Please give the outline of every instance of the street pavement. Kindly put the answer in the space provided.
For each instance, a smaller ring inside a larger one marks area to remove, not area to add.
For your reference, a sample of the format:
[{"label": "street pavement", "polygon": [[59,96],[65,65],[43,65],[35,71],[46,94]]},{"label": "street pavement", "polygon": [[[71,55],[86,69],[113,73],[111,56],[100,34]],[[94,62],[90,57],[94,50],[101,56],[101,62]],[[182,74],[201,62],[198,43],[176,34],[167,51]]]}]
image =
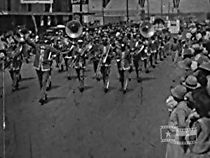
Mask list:
[{"label": "street pavement", "polygon": [[[6,93],[5,97],[6,113],[6,158],[164,158],[166,144],[160,142],[160,127],[167,124],[168,115],[166,107],[164,103],[166,98],[169,94],[169,90],[173,80],[176,76],[175,67],[168,58],[158,64],[156,68],[151,70],[149,74],[142,73],[142,82],[138,83],[135,78],[135,72],[132,73],[132,79],[129,83],[128,93],[124,94],[120,90],[120,84],[117,78],[117,69],[113,63],[111,74],[110,91],[105,95],[102,82],[98,82],[92,78],[93,74],[91,65],[88,66],[87,76],[85,82],[85,91],[81,94],[78,89],[78,83],[76,79],[69,81],[66,77],[66,73],[58,73],[57,70],[53,71],[53,85],[52,90],[48,92],[49,102],[42,106],[38,103],[39,93],[38,81],[34,70],[31,64],[24,64],[22,71],[22,75],[23,79],[20,84],[20,90],[16,92],[11,92],[11,80],[7,71],[5,74],[5,89]],[[1,73],[1,84],[2,82],[2,71]],[[0,157],[3,157],[1,152]]]}]

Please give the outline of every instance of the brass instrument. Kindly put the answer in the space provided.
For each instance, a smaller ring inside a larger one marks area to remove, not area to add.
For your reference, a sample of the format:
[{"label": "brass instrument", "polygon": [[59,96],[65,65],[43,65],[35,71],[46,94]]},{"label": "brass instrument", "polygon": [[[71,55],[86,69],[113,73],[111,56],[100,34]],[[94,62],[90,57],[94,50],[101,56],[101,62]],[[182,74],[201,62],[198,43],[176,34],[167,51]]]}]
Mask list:
[{"label": "brass instrument", "polygon": [[72,21],[67,22],[65,29],[65,31],[68,36],[73,39],[79,38],[82,34],[83,30],[83,27],[80,22],[76,20],[72,20]]},{"label": "brass instrument", "polygon": [[155,34],[155,30],[153,25],[152,24],[148,22],[143,22],[145,23],[141,24],[140,29],[140,34],[145,38],[150,38]]},{"label": "brass instrument", "polygon": [[109,46],[107,51],[106,52],[104,59],[103,57],[103,53],[99,61],[98,66],[96,72],[96,79],[99,80],[100,80],[101,76],[101,72],[100,71],[102,64],[105,64],[108,57],[111,46]]},{"label": "brass instrument", "polygon": [[108,57],[111,46],[109,46],[105,56],[103,60],[103,64],[105,64]]},{"label": "brass instrument", "polygon": [[70,65],[71,68],[75,66],[75,65],[78,61],[80,57],[78,56],[84,56],[85,52],[90,48],[88,47],[86,47],[81,53],[80,55],[76,56],[73,60]]},{"label": "brass instrument", "polygon": [[[66,34],[70,37],[70,38],[75,39],[79,38],[82,34],[83,30],[83,27],[80,22],[76,20],[72,20],[72,21],[67,22],[65,29]],[[68,66],[73,67],[74,67],[75,63],[78,61],[79,57],[75,57],[72,61],[70,65]],[[87,50],[84,50],[81,54],[81,55],[85,53],[84,52]],[[73,47],[75,46],[71,47],[71,51],[75,48]]]},{"label": "brass instrument", "polygon": [[125,70],[125,52],[122,52],[121,57],[120,65],[122,70]]}]

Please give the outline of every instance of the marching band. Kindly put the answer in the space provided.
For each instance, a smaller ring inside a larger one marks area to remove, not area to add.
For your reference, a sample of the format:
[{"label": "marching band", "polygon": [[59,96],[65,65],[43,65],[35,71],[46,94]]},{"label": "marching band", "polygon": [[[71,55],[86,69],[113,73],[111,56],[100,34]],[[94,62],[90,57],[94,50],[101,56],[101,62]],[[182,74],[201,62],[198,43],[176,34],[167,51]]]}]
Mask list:
[{"label": "marching band", "polygon": [[110,82],[109,78],[112,64],[112,61],[115,61],[117,66],[119,79],[123,93],[125,94],[130,80],[130,75],[135,69],[136,76],[139,83],[141,80],[139,73],[142,69],[141,66],[143,63],[146,74],[149,72],[149,67],[155,67],[153,60],[154,59],[156,64],[158,53],[161,61],[162,60],[161,56],[164,52],[164,48],[165,42],[169,42],[170,38],[164,38],[167,40],[160,42],[156,41],[163,39],[167,32],[161,34],[155,32],[151,24],[145,24],[138,28],[131,26],[129,28],[116,26],[107,26],[104,28],[96,28],[94,31],[86,29],[87,31],[83,32],[84,29],[80,22],[74,20],[67,23],[65,30],[66,34],[61,30],[55,33],[55,36],[39,35],[41,36],[33,36],[31,31],[24,28],[20,29],[15,32],[10,32],[4,36],[1,37],[1,46],[4,40],[5,47],[2,46],[1,53],[3,51],[6,68],[8,68],[12,79],[12,91],[18,90],[19,82],[21,79],[21,69],[22,63],[29,60],[30,55],[35,54],[34,65],[39,81],[41,91],[39,103],[43,104],[47,102],[47,95],[46,91],[50,90],[52,85],[51,76],[53,61],[55,61],[58,68],[59,72],[66,71],[68,79],[71,81],[73,70],[75,70],[79,84],[79,89],[82,93],[84,91],[86,66],[89,59],[93,64],[94,74],[95,74],[94,78],[98,81],[103,80],[104,93],[108,93]]},{"label": "marching band", "polygon": [[155,65],[158,64],[158,60],[162,61],[167,56],[170,48],[172,51],[173,60],[175,63],[177,57],[178,47],[178,41],[175,37],[172,45],[170,47],[171,35],[167,28],[155,32],[153,25],[148,22],[146,22],[137,27],[132,25],[126,26],[113,25],[92,29],[84,29],[80,22],[74,20],[67,23],[65,30],[66,34],[61,30],[55,33],[55,36],[49,36],[46,34],[38,36],[32,35],[32,32],[24,28],[20,29],[15,32],[10,32],[1,37],[1,49],[0,49],[4,56],[5,65],[9,70],[12,80],[12,90],[14,91],[18,89],[21,78],[21,68],[24,58],[28,58],[33,54],[35,55],[34,66],[38,76],[41,93],[39,102],[43,104],[47,102],[47,95],[46,91],[50,89],[52,85],[51,76],[53,61],[55,61],[60,73],[65,70],[67,73],[67,78],[71,81],[73,70],[75,70],[79,84],[79,90],[83,93],[85,84],[85,75],[87,63],[92,62],[93,65],[94,77],[97,81],[103,80],[104,93],[107,93],[111,82],[109,77],[113,60],[115,61],[117,66],[119,80],[123,93],[126,93],[130,78],[130,74],[135,71],[138,82],[141,82],[140,72],[144,69],[145,73],[149,73],[151,68],[155,68]]}]

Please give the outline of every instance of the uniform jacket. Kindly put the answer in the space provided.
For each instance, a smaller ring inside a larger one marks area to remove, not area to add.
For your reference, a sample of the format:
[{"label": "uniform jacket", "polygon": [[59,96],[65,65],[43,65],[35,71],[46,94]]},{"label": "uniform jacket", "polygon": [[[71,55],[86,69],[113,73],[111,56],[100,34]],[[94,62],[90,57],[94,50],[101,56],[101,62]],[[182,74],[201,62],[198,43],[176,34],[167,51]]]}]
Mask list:
[{"label": "uniform jacket", "polygon": [[29,41],[27,42],[35,49],[34,54],[35,52],[34,66],[36,69],[44,71],[49,71],[51,67],[51,59],[53,54],[59,54],[60,52],[56,49],[50,46],[51,45],[40,44],[36,44]]}]

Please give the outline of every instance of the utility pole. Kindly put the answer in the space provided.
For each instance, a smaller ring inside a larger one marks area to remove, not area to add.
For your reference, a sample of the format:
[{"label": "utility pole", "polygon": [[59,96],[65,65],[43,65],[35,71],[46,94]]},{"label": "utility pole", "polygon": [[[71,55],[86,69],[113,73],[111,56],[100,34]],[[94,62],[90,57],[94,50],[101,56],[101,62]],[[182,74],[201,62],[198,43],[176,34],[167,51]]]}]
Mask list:
[{"label": "utility pole", "polygon": [[171,5],[170,0],[168,0],[168,16],[169,16],[171,8]]},{"label": "utility pole", "polygon": [[150,18],[150,2],[151,1],[147,0],[147,6],[148,18]]},{"label": "utility pole", "polygon": [[80,21],[82,25],[83,21],[83,14],[82,16],[83,8],[83,0],[80,0]]},{"label": "utility pole", "polygon": [[105,4],[104,0],[102,0],[102,14],[103,26],[105,23],[105,16],[104,13],[105,15],[104,10],[105,5],[104,2]]},{"label": "utility pole", "polygon": [[129,8],[128,4],[128,0],[126,0],[126,12],[127,18],[127,22],[129,22],[129,9],[128,6]]},{"label": "utility pole", "polygon": [[161,18],[163,15],[163,0],[161,0]]}]

